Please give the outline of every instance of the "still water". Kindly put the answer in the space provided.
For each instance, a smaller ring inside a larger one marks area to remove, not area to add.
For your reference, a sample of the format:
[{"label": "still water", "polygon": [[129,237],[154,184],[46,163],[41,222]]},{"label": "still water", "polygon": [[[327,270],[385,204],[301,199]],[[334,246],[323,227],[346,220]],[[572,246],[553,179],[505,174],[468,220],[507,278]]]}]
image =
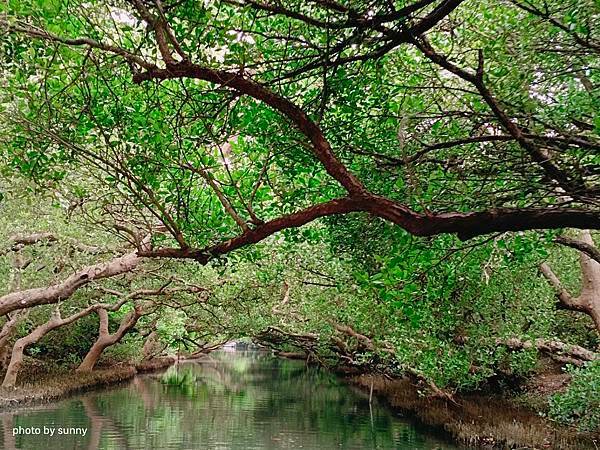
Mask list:
[{"label": "still water", "polygon": [[218,352],[212,353],[198,362],[187,362],[171,368],[166,373],[138,376],[127,384],[70,398],[65,401],[2,414],[2,449],[73,449],[319,449],[458,449],[453,445],[374,401],[370,407],[367,396],[353,390],[325,371],[305,366],[303,362],[275,358],[266,353],[250,351]]}]

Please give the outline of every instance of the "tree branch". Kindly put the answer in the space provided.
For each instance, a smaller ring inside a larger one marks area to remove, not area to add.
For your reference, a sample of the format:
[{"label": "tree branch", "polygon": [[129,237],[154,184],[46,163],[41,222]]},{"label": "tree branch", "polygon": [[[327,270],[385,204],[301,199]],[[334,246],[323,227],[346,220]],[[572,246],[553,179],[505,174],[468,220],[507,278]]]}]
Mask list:
[{"label": "tree branch", "polygon": [[414,39],[413,44],[431,61],[473,85],[479,92],[483,99],[502,125],[530,156],[532,160],[540,166],[550,178],[554,180],[567,192],[572,195],[578,195],[585,194],[588,189],[582,181],[573,179],[553,162],[549,155],[542,151],[532,140],[527,137],[523,131],[507,114],[483,81],[483,59],[480,51],[479,56],[479,64],[476,73],[461,68],[452,62],[445,56],[437,52],[431,45],[423,35],[418,39]]},{"label": "tree branch", "polygon": [[[0,315],[4,315],[12,311],[31,307],[43,304],[55,303],[69,298],[80,288],[88,284],[93,281],[111,277],[129,272],[136,268],[141,261],[137,250],[104,263],[100,263],[85,267],[70,276],[62,282],[45,288],[34,288],[10,293],[0,297]],[[141,241],[141,250],[146,251],[150,250],[150,234]]]},{"label": "tree branch", "polygon": [[575,249],[585,254],[600,264],[600,251],[595,246],[580,240],[561,235],[556,237],[553,241],[559,244],[565,246]]},{"label": "tree branch", "polygon": [[558,298],[561,306],[567,309],[577,311],[583,312],[584,310],[579,303],[577,298],[572,297],[566,289],[562,285],[562,284],[558,278],[547,263],[542,263],[539,267],[542,274],[548,281],[555,291]]}]

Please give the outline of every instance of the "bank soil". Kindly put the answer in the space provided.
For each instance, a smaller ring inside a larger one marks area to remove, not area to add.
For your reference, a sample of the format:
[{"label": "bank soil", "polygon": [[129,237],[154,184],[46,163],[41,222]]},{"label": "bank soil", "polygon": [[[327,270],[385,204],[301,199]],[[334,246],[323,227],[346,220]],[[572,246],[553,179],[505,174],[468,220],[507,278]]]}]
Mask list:
[{"label": "bank soil", "polygon": [[568,449],[600,449],[600,435],[592,433],[581,433],[571,429],[557,426],[528,407],[520,406],[514,401],[508,400],[495,395],[472,394],[454,396],[456,404],[441,399],[421,396],[410,380],[400,379],[391,380],[379,375],[359,375],[347,379],[351,384],[368,393],[373,389],[373,395],[389,404],[393,408],[405,413],[427,425],[442,429],[458,442],[479,448],[518,448],[543,449],[547,448]]},{"label": "bank soil", "polygon": [[88,373],[75,373],[71,371],[61,371],[44,369],[34,366],[30,366],[24,369],[24,382],[13,388],[0,388],[0,411],[28,405],[52,402],[83,392],[119,383],[131,379],[138,373],[157,371],[170,366],[175,362],[175,358],[165,357],[151,360],[134,365],[117,365],[110,367],[100,368]]}]

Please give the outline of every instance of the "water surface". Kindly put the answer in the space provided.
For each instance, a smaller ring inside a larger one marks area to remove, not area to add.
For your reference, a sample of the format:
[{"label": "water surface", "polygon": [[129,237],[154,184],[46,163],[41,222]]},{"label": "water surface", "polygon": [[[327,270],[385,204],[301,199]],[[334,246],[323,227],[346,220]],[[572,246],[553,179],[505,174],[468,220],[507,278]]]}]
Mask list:
[{"label": "water surface", "polygon": [[[199,362],[187,362],[171,368],[163,374],[139,376],[126,384],[74,397],[61,402],[2,414],[2,448],[29,449],[241,449],[455,449],[459,448],[374,401],[370,406],[368,397],[353,390],[328,372],[307,366],[302,362],[275,358],[266,353],[252,351],[212,352]],[[36,436],[23,434],[40,431]]]}]

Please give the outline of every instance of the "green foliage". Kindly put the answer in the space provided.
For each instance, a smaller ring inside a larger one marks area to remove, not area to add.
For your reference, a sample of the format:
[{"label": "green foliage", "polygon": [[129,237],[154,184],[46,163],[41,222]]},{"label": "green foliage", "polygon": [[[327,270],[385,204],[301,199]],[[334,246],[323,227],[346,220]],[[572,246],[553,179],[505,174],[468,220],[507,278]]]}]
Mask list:
[{"label": "green foliage", "polygon": [[99,365],[105,364],[103,365],[111,366],[117,363],[126,363],[138,362],[141,358],[141,350],[143,343],[143,341],[140,336],[133,332],[128,335],[118,344],[108,347],[103,353]]},{"label": "green foliage", "polygon": [[[165,2],[164,18],[192,63],[259,82],[296,107],[322,130],[334,156],[374,194],[402,204],[397,207],[428,216],[488,211],[492,217],[507,209],[570,207],[595,212],[598,182],[598,98],[592,89],[600,83],[596,52],[598,16],[593,0],[527,2],[545,12],[541,17],[510,2],[466,1],[425,35],[433,47],[471,75],[480,62],[484,70],[479,80],[492,94],[435,64],[411,42],[397,45],[382,30],[397,33],[435,7],[431,3],[411,18],[384,20],[374,29],[364,20],[356,30],[346,24],[365,14],[386,15],[396,2],[366,2],[351,0],[343,4],[361,14],[335,12],[320,2],[284,2],[295,14],[263,14],[233,2],[193,1]],[[0,5],[2,27],[33,26],[68,39],[82,36],[111,46],[109,50],[40,40],[40,33],[8,32],[0,35],[0,174],[0,239],[7,244],[14,233],[49,231],[62,237],[55,245],[37,244],[21,249],[21,255],[35,262],[20,274],[20,289],[52,285],[79,268],[129,251],[123,236],[114,236],[114,226],[124,223],[138,229],[167,229],[152,236],[153,246],[211,249],[220,244],[228,248],[235,236],[258,237],[263,223],[348,195],[310,145],[316,134],[292,127],[285,108],[279,111],[226,83],[215,85],[192,77],[137,83],[135,79],[148,69],[120,56],[128,53],[163,68],[152,30],[127,1],[8,1]],[[106,360],[137,360],[145,336],[154,329],[165,352],[192,351],[233,339],[261,336],[270,326],[289,334],[316,336],[310,350],[326,364],[352,363],[400,374],[409,366],[444,388],[466,390],[478,388],[496,376],[526,377],[535,369],[539,356],[534,350],[511,352],[497,343],[506,338],[532,339],[558,337],[563,341],[593,348],[599,344],[588,320],[556,311],[555,294],[538,272],[538,264],[547,259],[570,291],[578,291],[580,281],[573,249],[556,249],[551,242],[556,232],[497,233],[463,242],[455,236],[417,237],[386,220],[362,213],[324,217],[215,259],[207,263],[146,260],[138,272],[83,289],[60,305],[65,315],[98,300],[116,301],[105,289],[128,292],[180,283],[198,286],[197,292],[178,293],[156,303],[123,343],[108,350]],[[98,332],[94,315],[50,334],[28,351],[36,356],[72,362],[83,356]],[[505,122],[515,124],[564,174],[591,189],[568,196]],[[0,279],[5,293],[15,289],[14,251],[6,244],[0,256]],[[18,331],[22,336],[49,318],[50,306],[36,307]],[[351,336],[341,336],[335,325],[348,326],[371,341],[370,347]],[[102,247],[102,255],[73,251],[73,241]],[[341,338],[353,353],[342,358],[332,347],[333,338]],[[131,303],[110,315],[110,332],[132,307]],[[290,338],[271,344],[288,351],[305,349]],[[331,21],[345,26],[329,27],[310,22]],[[142,2],[155,13],[153,2]]]},{"label": "green foliage", "polygon": [[98,320],[96,315],[90,315],[79,320],[67,326],[56,329],[52,333],[47,335],[35,345],[29,348],[28,352],[37,352],[38,355],[53,361],[70,366],[77,364],[83,359],[96,339],[98,332]]},{"label": "green foliage", "polygon": [[577,426],[578,429],[585,431],[596,431],[600,430],[600,361],[594,361],[581,368],[571,368],[569,372],[573,378],[568,388],[563,392],[555,395],[550,399],[550,405],[549,416],[556,421],[566,424]]}]

